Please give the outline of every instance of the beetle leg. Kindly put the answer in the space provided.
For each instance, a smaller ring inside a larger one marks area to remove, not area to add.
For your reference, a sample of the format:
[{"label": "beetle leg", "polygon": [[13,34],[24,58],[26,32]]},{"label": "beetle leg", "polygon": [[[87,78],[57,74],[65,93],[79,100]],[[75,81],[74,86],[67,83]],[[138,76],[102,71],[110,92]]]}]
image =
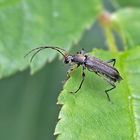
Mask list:
[{"label": "beetle leg", "polygon": [[77,68],[81,65],[75,64],[73,66],[72,64],[70,68],[67,72],[67,77],[69,78],[71,73]]},{"label": "beetle leg", "polygon": [[106,96],[107,94],[108,101],[112,101],[111,100],[109,96],[108,92],[114,89],[115,87],[116,89],[116,86],[114,82],[112,80],[102,76],[100,73],[96,72],[95,72],[97,75],[103,77],[103,79],[107,81],[112,87],[112,88],[105,90]]},{"label": "beetle leg", "polygon": [[108,82],[111,86],[112,84],[112,88],[105,90],[105,92],[109,101],[111,101],[110,97],[109,96],[108,92],[114,89],[115,87],[116,89],[116,86],[113,81],[112,81],[108,79],[105,80]]},{"label": "beetle leg", "polygon": [[82,49],[80,52],[80,54],[83,54],[84,56],[85,52],[83,48]]},{"label": "beetle leg", "polygon": [[72,93],[76,93],[80,90],[85,79],[85,74],[84,69],[85,71],[85,67],[84,64],[82,68],[83,68],[82,76],[82,80],[77,90],[73,92],[69,92]]},{"label": "beetle leg", "polygon": [[113,87],[107,90],[105,90],[105,92],[109,101],[111,101],[110,97],[109,96],[108,92],[114,89],[115,88],[117,87],[114,85],[112,85]]},{"label": "beetle leg", "polygon": [[108,63],[114,62],[113,63],[113,68],[115,66],[116,60],[117,59],[111,59],[106,61]]}]

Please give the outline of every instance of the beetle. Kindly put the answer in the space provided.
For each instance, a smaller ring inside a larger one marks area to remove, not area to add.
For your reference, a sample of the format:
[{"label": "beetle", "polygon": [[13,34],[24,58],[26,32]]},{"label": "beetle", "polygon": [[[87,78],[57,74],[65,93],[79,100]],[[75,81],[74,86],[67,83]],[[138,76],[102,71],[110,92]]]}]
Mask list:
[{"label": "beetle", "polygon": [[[111,100],[109,96],[108,92],[112,90],[117,87],[116,86],[115,83],[121,81],[123,79],[120,75],[117,69],[114,67],[116,62],[116,59],[111,59],[107,61],[104,61],[100,59],[93,56],[92,57],[87,55],[83,48],[80,52],[76,52],[78,53],[72,55],[67,53],[67,51],[63,49],[58,47],[48,46],[41,46],[43,47],[38,47],[33,49],[26,54],[25,57],[31,53],[34,52],[34,53],[31,58],[30,61],[31,62],[35,56],[37,54],[41,51],[45,49],[51,49],[55,50],[60,53],[63,57],[64,59],[64,63],[66,64],[70,64],[71,66],[67,73],[67,74],[69,78],[70,74],[74,69],[80,67],[78,66],[82,66],[82,79],[79,85],[79,86],[76,91],[72,91],[71,93],[76,93],[80,90],[85,79],[85,69],[87,69],[91,72],[93,72],[99,76],[102,76],[112,87],[106,90],[105,89],[106,96],[107,94],[108,101],[112,101]],[[108,63],[112,63],[113,61],[113,65],[111,65]]]}]

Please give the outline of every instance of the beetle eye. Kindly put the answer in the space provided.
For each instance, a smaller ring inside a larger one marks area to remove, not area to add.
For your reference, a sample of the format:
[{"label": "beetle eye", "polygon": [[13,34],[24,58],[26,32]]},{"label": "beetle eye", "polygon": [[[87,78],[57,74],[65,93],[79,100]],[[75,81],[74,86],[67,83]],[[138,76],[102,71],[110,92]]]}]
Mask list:
[{"label": "beetle eye", "polygon": [[68,59],[65,59],[64,62],[66,64],[70,63],[69,62]]}]

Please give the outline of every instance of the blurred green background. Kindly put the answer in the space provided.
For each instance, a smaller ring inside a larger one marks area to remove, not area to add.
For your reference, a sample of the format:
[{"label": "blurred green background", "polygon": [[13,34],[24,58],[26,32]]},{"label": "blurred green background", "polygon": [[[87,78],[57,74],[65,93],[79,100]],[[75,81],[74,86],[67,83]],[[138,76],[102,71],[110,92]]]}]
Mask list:
[{"label": "blurred green background", "polygon": [[[64,82],[66,79],[66,71],[68,70],[68,66],[65,66],[61,60],[57,57],[50,63],[48,62],[43,68],[31,76],[29,68],[21,72],[17,72],[11,75],[0,80],[0,140],[54,140],[55,136],[53,135],[56,124],[58,120],[58,115],[60,106],[56,104],[58,95],[62,89]],[[107,49],[107,45],[103,33],[103,31],[98,21],[95,21],[91,28],[85,29],[85,30],[81,37],[76,44],[74,43],[70,46],[74,46],[69,51],[72,52],[78,51],[82,48],[85,48],[86,51],[91,51],[94,47],[99,48]],[[117,4],[110,0],[105,0],[101,2],[105,9],[107,9],[111,12],[116,9]],[[118,43],[121,49],[122,44],[117,34],[115,34]],[[2,6],[8,1],[2,2],[1,0],[0,6],[3,11]],[[10,3],[14,3],[19,2],[15,0],[11,0],[6,6]],[[1,56],[4,50],[0,49]],[[44,40],[44,44],[45,42],[47,46],[47,41]],[[27,62],[28,64],[28,60],[26,58]],[[10,66],[9,69],[10,72]],[[125,1],[124,4],[125,6]],[[14,28],[13,31],[14,33]]]},{"label": "blurred green background", "polygon": [[[58,120],[58,115],[60,107],[57,103],[57,98],[59,94],[63,87],[64,82],[66,79],[66,73],[69,67],[63,63],[63,61],[57,58],[51,63],[47,63],[41,70],[37,72],[33,75],[30,75],[30,70],[28,69],[22,72],[19,72],[9,77],[0,80],[0,120],[0,139],[7,140],[53,140],[56,138],[53,135],[56,124]],[[89,31],[85,31],[82,38],[77,45],[73,46],[76,47],[70,51],[73,52],[80,50],[84,48],[88,51],[92,50],[96,43],[96,47],[103,46],[106,50],[106,47],[100,26],[97,22],[93,26]]]}]

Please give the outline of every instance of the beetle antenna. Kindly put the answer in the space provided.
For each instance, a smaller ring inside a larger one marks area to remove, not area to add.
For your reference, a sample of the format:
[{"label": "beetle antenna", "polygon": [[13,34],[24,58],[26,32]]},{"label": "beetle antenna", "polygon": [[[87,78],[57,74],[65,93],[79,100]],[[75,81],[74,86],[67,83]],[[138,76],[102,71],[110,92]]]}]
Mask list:
[{"label": "beetle antenna", "polygon": [[35,48],[28,52],[24,57],[28,56],[29,54],[35,51],[35,52],[32,56],[30,60],[31,63],[32,61],[36,54],[37,55],[41,50],[49,48],[57,51],[62,55],[64,56],[62,57],[65,57],[67,53],[66,50],[62,49],[63,48],[49,46],[43,46],[45,47],[41,47]]}]

